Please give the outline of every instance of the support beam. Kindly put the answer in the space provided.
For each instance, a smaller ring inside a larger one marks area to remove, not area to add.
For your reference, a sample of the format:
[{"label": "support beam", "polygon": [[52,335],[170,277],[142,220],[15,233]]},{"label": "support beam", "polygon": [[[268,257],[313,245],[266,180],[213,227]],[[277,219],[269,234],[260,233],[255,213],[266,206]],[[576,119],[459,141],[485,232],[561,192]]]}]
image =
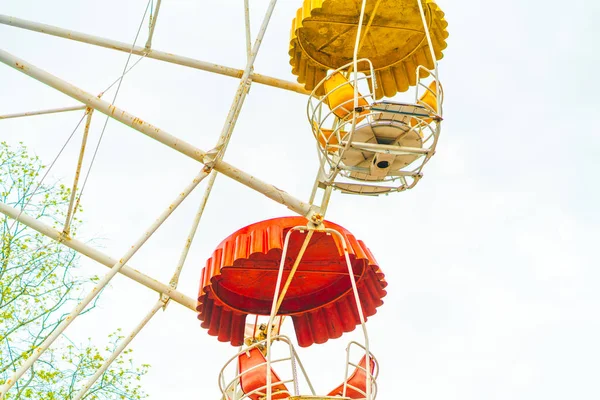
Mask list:
[{"label": "support beam", "polygon": [[[150,58],[193,68],[228,76],[237,78],[241,78],[244,71],[237,69],[208,62],[202,61],[157,50],[151,50],[144,47],[136,46],[132,47],[130,44],[70,30],[4,15],[0,14],[0,24],[8,25],[42,33],[86,43],[102,47],[143,56]],[[311,93],[298,83],[283,80],[268,76],[252,73],[250,78],[254,82],[307,95]]]},{"label": "support beam", "polygon": [[108,368],[121,354],[125,349],[137,335],[165,304],[162,300],[158,300],[152,308],[141,321],[132,331],[129,335],[122,339],[117,347],[105,361],[99,369],[95,373],[95,374],[86,381],[83,386],[73,399],[74,400],[79,400],[83,399],[87,392],[100,377],[105,373]]},{"label": "support beam", "polygon": [[67,112],[73,111],[84,110],[87,106],[72,106],[68,107],[49,109],[35,111],[19,113],[0,115],[0,120],[7,119],[23,117],[49,114]]},{"label": "support beam", "polygon": [[160,215],[127,251],[109,271],[97,281],[95,286],[87,294],[58,325],[45,339],[38,347],[36,347],[25,361],[4,384],[0,389],[0,399],[2,399],[6,394],[16,383],[35,363],[41,356],[63,333],[70,325],[119,272],[122,268],[136,253],[168,218],[197,186],[202,180],[208,176],[208,173],[202,170],[196,176],[164,211]]},{"label": "support beam", "polygon": [[[0,61],[29,76],[93,108],[106,115],[119,121],[201,163],[209,164],[213,161],[211,156],[202,150],[154,126],[127,112],[116,107],[92,94],[81,89],[7,52],[0,50]],[[267,197],[286,206],[291,210],[301,215],[310,217],[318,208],[299,200],[282,190],[252,176],[221,160],[215,160],[213,169],[263,194]]]},{"label": "support beam", "polygon": [[68,236],[70,233],[70,229],[71,219],[76,211],[75,200],[77,194],[79,179],[88,138],[92,115],[94,110],[88,107],[86,112],[87,116],[80,151],[75,173],[74,180],[71,192],[70,200],[63,230],[64,234]]},{"label": "support beam", "polygon": [[155,12],[151,14],[151,19],[148,38],[145,47],[146,49],[150,49],[151,47],[155,28],[161,5],[161,0],[157,0],[156,6],[154,11]]},{"label": "support beam", "polygon": [[[42,222],[18,210],[3,203],[0,203],[0,212],[9,217],[18,221],[40,233],[53,239],[103,265],[110,268],[119,261],[99,251],[76,239],[65,237],[61,232]],[[152,278],[125,264],[119,272],[123,275],[162,295],[166,295],[174,301],[191,310],[196,311],[197,300],[191,298],[167,285]]]}]

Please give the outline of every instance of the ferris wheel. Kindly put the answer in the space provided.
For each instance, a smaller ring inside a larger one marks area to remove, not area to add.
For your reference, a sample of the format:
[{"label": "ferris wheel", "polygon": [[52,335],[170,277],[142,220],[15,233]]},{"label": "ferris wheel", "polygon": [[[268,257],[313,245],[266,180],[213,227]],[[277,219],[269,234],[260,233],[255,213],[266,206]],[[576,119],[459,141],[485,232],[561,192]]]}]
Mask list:
[{"label": "ferris wheel", "polygon": [[[0,212],[110,268],[81,302],[0,389],[0,400],[118,273],[157,292],[161,297],[94,375],[83,384],[75,399],[81,399],[160,309],[172,301],[196,312],[200,329],[217,340],[230,343],[233,349],[221,368],[214,368],[223,400],[289,399],[293,400],[376,399],[379,364],[370,345],[366,321],[383,304],[387,283],[382,270],[367,245],[342,226],[325,219],[334,191],[357,196],[381,196],[414,188],[423,176],[424,169],[435,153],[443,120],[443,90],[438,64],[446,47],[447,25],[442,10],[432,0],[297,0],[299,8],[293,21],[271,21],[277,0],[270,1],[255,39],[250,34],[249,0],[244,1],[247,62],[244,69],[237,69],[156,50],[151,45],[161,6],[161,0],[154,3],[146,45],[142,47],[0,14],[2,24],[240,79],[239,84],[215,147],[207,152],[118,107],[100,95],[88,92],[0,48],[1,62],[77,100],[81,105],[5,115],[1,119],[67,112],[84,112],[85,130],[76,168],[67,218],[62,229],[56,229],[0,202]],[[81,196],[82,161],[86,157],[87,135],[91,121],[99,112],[201,164],[201,170],[118,261],[70,236],[70,225]],[[305,202],[223,160],[249,89],[255,83],[306,95],[306,140],[313,140],[318,158],[314,183]],[[206,259],[196,297],[178,291],[179,278],[218,173],[228,177],[299,214],[256,222],[229,234]],[[161,283],[126,264],[205,178],[208,182],[200,207],[194,216],[180,259],[169,283]],[[363,340],[348,342],[343,381],[333,383],[325,394],[314,389],[310,372],[301,361],[302,348],[321,345],[359,327]],[[297,83],[255,73],[254,64],[269,23],[292,25],[287,58]],[[281,334],[281,326],[291,321],[295,338]],[[411,93],[412,101],[402,103],[392,98],[403,92]],[[120,80],[134,67],[125,65]]]}]

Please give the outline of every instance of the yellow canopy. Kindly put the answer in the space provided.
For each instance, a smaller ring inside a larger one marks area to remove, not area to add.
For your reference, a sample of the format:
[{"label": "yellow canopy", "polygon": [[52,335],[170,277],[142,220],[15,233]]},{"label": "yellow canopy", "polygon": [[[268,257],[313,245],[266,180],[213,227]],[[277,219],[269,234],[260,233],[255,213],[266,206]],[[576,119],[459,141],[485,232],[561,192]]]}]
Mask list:
[{"label": "yellow canopy", "polygon": [[[360,48],[358,57],[371,59],[378,84],[376,98],[391,97],[398,92],[405,91],[416,84],[416,69],[419,64],[431,69],[434,67],[425,35],[418,4],[415,0],[367,0]],[[305,0],[292,23],[289,55],[293,73],[298,76],[298,82],[304,84],[307,90],[312,90],[326,75],[328,70],[336,69],[352,61],[356,35],[362,0]],[[422,0],[437,60],[443,57],[442,50],[446,48],[447,26],[444,14],[432,0]]]}]

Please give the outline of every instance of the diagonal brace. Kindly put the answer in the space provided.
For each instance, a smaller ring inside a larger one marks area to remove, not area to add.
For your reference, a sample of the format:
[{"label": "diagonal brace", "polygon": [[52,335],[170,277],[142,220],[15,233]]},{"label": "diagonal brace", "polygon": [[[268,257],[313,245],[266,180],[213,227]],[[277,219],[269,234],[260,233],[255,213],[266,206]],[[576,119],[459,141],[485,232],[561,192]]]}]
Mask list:
[{"label": "diagonal brace", "polygon": [[[209,159],[206,152],[188,143],[97,97],[7,52],[0,50],[0,61],[33,78],[50,86],[100,112],[123,123],[144,134],[170,147],[191,158],[204,164],[214,161]],[[284,191],[253,176],[221,160],[216,160],[213,169],[263,194],[267,197],[287,207],[291,210],[299,214],[310,218],[318,209],[317,207],[301,201]]]}]

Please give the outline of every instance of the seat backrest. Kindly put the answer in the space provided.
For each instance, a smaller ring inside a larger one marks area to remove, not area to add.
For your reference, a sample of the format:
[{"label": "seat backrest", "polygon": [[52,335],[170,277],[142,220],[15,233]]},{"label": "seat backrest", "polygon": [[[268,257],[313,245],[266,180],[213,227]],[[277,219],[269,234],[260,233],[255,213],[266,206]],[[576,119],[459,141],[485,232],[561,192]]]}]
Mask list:
[{"label": "seat backrest", "polygon": [[[428,90],[425,90],[421,96],[418,101],[418,105],[424,106],[428,112],[438,113],[438,104],[437,100],[438,94],[438,85],[434,79],[428,86]],[[424,118],[422,119],[426,124],[430,124],[433,120],[432,118]],[[417,120],[413,118],[409,124],[413,127],[417,125]]]},{"label": "seat backrest", "polygon": [[[267,384],[267,369],[266,360],[261,351],[257,348],[253,348],[238,356],[238,361],[240,377],[240,385],[245,395],[257,390],[248,396],[251,400],[259,400],[265,398],[267,392],[266,388]],[[272,399],[284,399],[289,398],[290,394],[286,386],[282,383],[275,383],[281,381],[277,374],[271,369],[272,379]]]},{"label": "seat backrest", "polygon": [[[367,377],[366,374],[366,355],[364,355],[359,362],[358,366],[346,381],[347,383],[345,397],[352,399],[365,399]],[[343,396],[344,382],[328,394],[328,396]],[[375,368],[375,360],[370,356],[370,367],[371,375],[373,375]]]},{"label": "seat backrest", "polygon": [[[354,87],[340,72],[336,72],[328,77],[324,82],[324,89],[326,93],[325,101],[329,107],[337,117],[343,119],[349,115],[354,108]],[[364,107],[369,105],[366,99],[359,93],[358,104],[359,107]]]},{"label": "seat backrest", "polygon": [[[327,145],[332,146],[339,145],[339,141],[337,137],[334,133],[333,129],[320,128],[318,124],[313,121],[313,129],[317,136],[318,141],[321,147],[322,148],[326,148]],[[347,132],[339,129],[339,134],[342,138],[342,139],[346,136]],[[330,147],[328,150],[329,153],[335,153],[338,149]]]}]

